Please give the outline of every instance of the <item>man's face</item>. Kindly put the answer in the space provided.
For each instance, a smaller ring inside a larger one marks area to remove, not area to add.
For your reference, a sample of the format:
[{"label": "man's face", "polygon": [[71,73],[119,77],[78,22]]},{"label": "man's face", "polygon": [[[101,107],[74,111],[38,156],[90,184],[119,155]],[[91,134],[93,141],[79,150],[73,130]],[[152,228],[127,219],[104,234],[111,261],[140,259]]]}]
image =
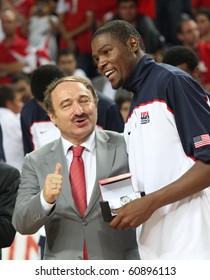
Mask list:
[{"label": "man's face", "polygon": [[73,82],[65,81],[60,84],[53,90],[51,98],[52,98],[52,104],[54,109],[54,113],[48,113],[52,121],[58,128],[61,132],[61,135],[67,140],[74,144],[78,145],[85,141],[91,134],[95,128],[96,123],[97,119],[97,105],[95,101],[91,92],[82,84],[78,82]]},{"label": "man's face", "polygon": [[5,11],[2,15],[1,20],[2,18],[2,27],[3,31],[7,37],[8,36],[13,35],[16,31],[16,21],[15,14],[13,12],[9,11]]},{"label": "man's face", "polygon": [[13,113],[18,114],[20,113],[22,109],[24,104],[22,100],[22,93],[20,93],[16,92],[15,97],[13,101],[8,101],[8,107]]},{"label": "man's face", "polygon": [[74,55],[70,54],[68,55],[61,55],[58,60],[57,65],[62,71],[66,71],[69,75],[73,75],[76,69],[77,65],[76,59],[75,59]]},{"label": "man's face", "polygon": [[31,92],[30,85],[28,82],[23,79],[24,80],[19,80],[18,82],[14,84],[15,87],[18,92],[22,93],[23,97],[23,102],[25,103],[29,100],[33,98],[33,96]]},{"label": "man's face", "polygon": [[118,10],[119,14],[123,20],[124,20],[131,23],[132,22],[136,19],[137,15],[137,6],[134,1],[129,1],[127,2],[123,2],[119,4]]},{"label": "man's face", "polygon": [[199,31],[201,36],[205,36],[205,35],[209,34],[210,30],[210,21],[206,15],[204,14],[197,14],[196,19],[197,25],[198,23]]},{"label": "man's face", "polygon": [[[117,89],[123,85],[127,80],[133,71],[137,63],[136,52],[130,44],[130,40],[125,44],[121,43],[118,39],[112,38],[110,34],[104,33],[96,36],[93,40],[91,45],[92,47],[92,55],[95,62],[100,72],[107,77],[111,84],[114,89]],[[133,40],[137,40],[135,37]]]},{"label": "man's face", "polygon": [[197,23],[193,20],[191,20],[184,22],[182,25],[182,30],[180,34],[179,32],[179,38],[183,44],[184,45],[188,45],[193,47],[198,41],[199,39],[199,31]]}]

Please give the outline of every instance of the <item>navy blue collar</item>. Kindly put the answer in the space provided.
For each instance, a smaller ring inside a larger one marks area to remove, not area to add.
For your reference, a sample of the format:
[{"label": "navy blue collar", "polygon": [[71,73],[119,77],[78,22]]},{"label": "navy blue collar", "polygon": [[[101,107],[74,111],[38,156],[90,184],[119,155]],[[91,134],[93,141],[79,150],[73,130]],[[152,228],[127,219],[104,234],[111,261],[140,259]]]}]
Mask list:
[{"label": "navy blue collar", "polygon": [[145,54],[140,60],[136,66],[133,73],[123,86],[123,88],[129,91],[132,91],[135,95],[139,90],[139,89],[144,82],[148,75],[151,70],[152,66],[155,62],[149,55]]}]

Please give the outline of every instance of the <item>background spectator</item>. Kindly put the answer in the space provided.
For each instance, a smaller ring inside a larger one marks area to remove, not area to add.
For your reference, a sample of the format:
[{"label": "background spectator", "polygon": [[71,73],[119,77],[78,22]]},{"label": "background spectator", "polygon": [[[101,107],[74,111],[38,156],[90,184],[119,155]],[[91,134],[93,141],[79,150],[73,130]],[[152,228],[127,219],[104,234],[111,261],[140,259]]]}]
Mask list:
[{"label": "background spectator", "polygon": [[10,10],[5,10],[1,12],[2,27],[5,37],[0,44],[0,84],[6,83],[10,83],[12,79],[12,75],[21,71],[28,74],[32,73],[36,66],[36,58],[34,50],[30,46],[28,40],[20,37],[17,33],[17,25],[16,16],[14,12]]},{"label": "background spectator", "polygon": [[21,127],[20,122],[20,113],[22,109],[23,105],[22,98],[22,93],[16,91],[14,87],[10,85],[2,85],[0,88],[0,122],[2,130],[3,143],[3,147],[5,156],[5,161],[9,164],[15,167],[20,171],[21,171],[23,160],[24,155],[23,148],[23,143]]},{"label": "background spectator", "polygon": [[23,96],[22,95],[22,100],[24,104],[28,101],[32,99],[33,97],[33,96],[31,92],[30,83],[30,76],[22,72],[16,74],[14,74],[12,78],[12,83],[18,92],[21,92]]},{"label": "background spectator", "polygon": [[118,106],[119,106],[120,112],[123,118],[124,124],[127,120],[127,119],[129,112],[131,102],[133,97],[133,93],[131,92],[125,91],[121,91],[123,92],[118,92],[115,97],[115,101]]},{"label": "background spectator", "polygon": [[45,109],[44,102],[44,92],[49,84],[56,79],[64,76],[64,74],[57,66],[49,64],[38,67],[33,73],[31,77],[31,91],[34,98],[25,104],[21,113],[21,127],[23,136],[24,150],[24,154],[29,153],[34,150],[41,147],[46,144],[53,140],[59,138],[60,134],[58,130],[50,120]]},{"label": "background spectator", "polygon": [[56,59],[58,46],[57,48],[57,35],[59,27],[58,24],[58,17],[54,14],[50,4],[53,0],[37,0],[34,8],[34,12],[32,16],[30,17],[28,25],[28,39],[31,45],[37,49],[38,50],[42,50],[46,52],[49,56],[49,60],[55,61]]},{"label": "background spectator", "polygon": [[36,0],[20,0],[16,1],[12,0],[5,0],[1,1],[1,9],[3,10],[7,9],[11,10],[16,14],[17,20],[17,31],[18,35],[22,37],[27,38],[27,23],[32,13]]},{"label": "background spectator", "polygon": [[197,10],[201,8],[210,8],[210,1],[208,0],[191,0],[191,3],[192,7],[191,5],[192,12],[194,16],[197,14]]},{"label": "background spectator", "polygon": [[162,62],[170,65],[175,66],[190,74],[194,79],[198,81],[200,76],[199,69],[199,61],[198,57],[193,50],[187,47],[181,46],[172,46],[164,54]]},{"label": "background spectator", "polygon": [[178,37],[182,45],[191,49],[196,53],[199,59],[200,80],[200,84],[208,91],[210,91],[210,57],[209,59],[210,46],[209,42],[201,42],[200,39],[200,35],[199,28],[197,22],[193,19],[189,17],[185,17],[180,20],[180,21],[178,25]]},{"label": "background spectator", "polygon": [[72,51],[68,49],[61,49],[58,53],[56,61],[57,66],[68,75],[75,75],[84,77],[88,77],[87,76],[83,69],[77,68],[77,59],[74,51]]},{"label": "background spectator", "polygon": [[210,42],[210,9],[206,9],[202,8],[204,9],[198,9],[197,13],[195,18],[198,25],[200,36],[200,42]]},{"label": "background spectator", "polygon": [[76,52],[77,55],[78,67],[83,69],[86,73],[89,78],[91,78],[98,74],[92,60],[90,44],[93,30],[94,22],[94,12],[91,8],[92,6],[89,0],[84,1],[82,0],[75,1],[69,0],[59,0],[58,3],[57,12],[59,19],[60,34],[59,43],[59,49],[68,48]]}]

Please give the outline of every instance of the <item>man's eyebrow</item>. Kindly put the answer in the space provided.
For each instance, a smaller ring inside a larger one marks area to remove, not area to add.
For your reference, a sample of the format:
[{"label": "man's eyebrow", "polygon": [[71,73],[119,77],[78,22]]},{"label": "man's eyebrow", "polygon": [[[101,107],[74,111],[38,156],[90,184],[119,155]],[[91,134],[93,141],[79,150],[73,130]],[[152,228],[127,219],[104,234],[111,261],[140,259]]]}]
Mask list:
[{"label": "man's eyebrow", "polygon": [[98,53],[102,51],[103,49],[104,48],[108,46],[110,46],[110,44],[104,44],[104,45],[100,47],[97,51]]},{"label": "man's eyebrow", "polygon": [[104,48],[108,46],[110,46],[110,44],[104,44],[103,46],[98,49],[96,54],[92,54],[92,58],[95,59],[97,58],[97,54],[101,52],[101,50],[102,52]]}]

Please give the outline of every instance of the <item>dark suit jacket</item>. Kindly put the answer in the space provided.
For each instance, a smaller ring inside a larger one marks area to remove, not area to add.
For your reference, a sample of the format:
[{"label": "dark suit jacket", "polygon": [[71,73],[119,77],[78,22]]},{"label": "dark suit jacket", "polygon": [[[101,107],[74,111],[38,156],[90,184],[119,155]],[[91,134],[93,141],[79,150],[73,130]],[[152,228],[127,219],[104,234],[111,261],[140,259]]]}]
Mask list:
[{"label": "dark suit jacket", "polygon": [[[128,172],[128,165],[126,149],[123,135],[114,132],[101,130],[96,130],[96,161],[97,165],[95,185],[87,208],[84,217],[81,216],[76,207],[73,200],[65,156],[64,154],[61,140],[56,140],[29,154],[25,158],[21,180],[13,220],[17,230],[22,234],[34,234],[45,224],[46,236],[44,259],[81,259],[82,255],[84,239],[85,239],[88,252],[89,259],[139,259],[137,247],[135,230],[117,231],[113,229],[106,223],[103,220],[99,203],[102,199],[98,183],[98,180]],[[40,192],[44,185],[47,174],[54,172],[56,162],[60,162],[62,166],[63,184],[62,192],[50,214],[46,215],[41,204],[40,197]]]},{"label": "dark suit jacket", "polygon": [[7,247],[11,245],[14,239],[16,231],[15,230],[12,224],[12,217],[15,204],[16,196],[19,183],[20,174],[18,170],[15,168],[5,163],[0,163],[0,259],[1,257],[1,248]]},{"label": "dark suit jacket", "polygon": [[115,131],[121,133],[124,131],[124,122],[118,106],[114,101],[101,93],[97,91],[96,90],[98,97],[98,114],[97,125],[102,128],[102,129],[107,130]]}]

